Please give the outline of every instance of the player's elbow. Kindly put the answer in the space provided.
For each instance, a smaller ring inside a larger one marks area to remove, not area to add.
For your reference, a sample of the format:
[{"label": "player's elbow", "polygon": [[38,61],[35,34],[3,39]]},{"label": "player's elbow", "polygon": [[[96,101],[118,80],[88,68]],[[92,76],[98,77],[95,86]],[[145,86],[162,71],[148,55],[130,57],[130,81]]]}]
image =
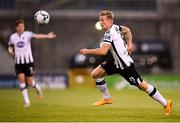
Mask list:
[{"label": "player's elbow", "polygon": [[35,39],[42,39],[42,35],[40,34],[36,34],[32,37]]},{"label": "player's elbow", "polygon": [[106,55],[108,51],[106,50],[102,50],[101,55]]},{"label": "player's elbow", "polygon": [[41,39],[41,37],[37,35],[37,36],[32,37],[36,39]]}]

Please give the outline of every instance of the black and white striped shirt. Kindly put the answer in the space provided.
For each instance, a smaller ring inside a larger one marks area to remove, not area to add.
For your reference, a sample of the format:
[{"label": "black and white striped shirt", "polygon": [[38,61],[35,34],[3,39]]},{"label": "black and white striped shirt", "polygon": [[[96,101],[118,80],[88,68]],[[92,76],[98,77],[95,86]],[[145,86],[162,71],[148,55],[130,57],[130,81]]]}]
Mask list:
[{"label": "black and white striped shirt", "polygon": [[132,58],[129,55],[127,49],[127,45],[125,40],[122,34],[121,30],[121,26],[120,26],[113,24],[111,28],[105,32],[103,42],[102,40],[100,47],[102,44],[103,43],[107,43],[111,45],[111,46],[110,50],[112,54],[115,61],[116,67],[119,68],[124,69],[124,68],[129,66],[134,62]]},{"label": "black and white striped shirt", "polygon": [[24,64],[33,63],[33,59],[31,45],[31,40],[33,36],[33,32],[25,31],[20,35],[17,33],[12,34],[10,37],[9,45],[13,45],[14,46],[15,58],[15,63],[18,64]]}]

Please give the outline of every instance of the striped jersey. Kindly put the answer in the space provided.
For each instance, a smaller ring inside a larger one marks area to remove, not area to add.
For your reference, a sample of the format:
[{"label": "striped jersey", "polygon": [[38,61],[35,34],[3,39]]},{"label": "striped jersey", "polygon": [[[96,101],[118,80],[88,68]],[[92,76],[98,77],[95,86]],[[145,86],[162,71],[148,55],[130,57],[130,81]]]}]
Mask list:
[{"label": "striped jersey", "polygon": [[129,66],[134,62],[132,58],[129,55],[127,49],[127,44],[124,37],[123,36],[122,32],[121,31],[122,27],[114,24],[113,23],[112,27],[105,32],[103,41],[101,42],[100,46],[102,46],[102,43],[107,43],[111,45],[110,50],[113,56],[116,67],[117,68],[123,69]]},{"label": "striped jersey", "polygon": [[15,63],[18,64],[24,64],[33,63],[33,59],[31,45],[31,40],[33,36],[33,32],[27,31],[25,31],[20,35],[17,33],[12,34],[10,37],[9,45],[13,45],[15,54]]}]

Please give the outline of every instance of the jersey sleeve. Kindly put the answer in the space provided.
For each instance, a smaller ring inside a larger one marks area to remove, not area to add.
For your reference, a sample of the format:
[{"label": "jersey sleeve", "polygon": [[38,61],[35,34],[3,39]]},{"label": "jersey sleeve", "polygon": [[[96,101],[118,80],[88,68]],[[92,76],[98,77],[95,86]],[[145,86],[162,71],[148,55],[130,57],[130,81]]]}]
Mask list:
[{"label": "jersey sleeve", "polygon": [[8,43],[9,46],[14,45],[13,38],[11,35]]},{"label": "jersey sleeve", "polygon": [[109,33],[105,33],[104,36],[103,41],[101,42],[106,43],[107,43],[111,44],[112,42],[112,35]]},{"label": "jersey sleeve", "polygon": [[119,30],[122,31],[122,27],[123,26],[119,25]]},{"label": "jersey sleeve", "polygon": [[112,37],[111,34],[107,33],[109,34],[105,33],[103,39],[104,40],[100,43],[100,47],[102,47],[102,44],[106,43],[107,44],[111,45],[112,41]]},{"label": "jersey sleeve", "polygon": [[34,34],[33,32],[29,32],[30,39],[31,38],[33,38]]},{"label": "jersey sleeve", "polygon": [[33,32],[29,31],[27,31],[27,34],[28,36],[30,42],[31,40],[35,34]]},{"label": "jersey sleeve", "polygon": [[105,43],[111,45],[111,44],[113,40],[112,39],[112,34],[111,36],[110,31],[107,31],[104,35],[103,40],[100,44],[100,47],[102,47],[102,44]]}]

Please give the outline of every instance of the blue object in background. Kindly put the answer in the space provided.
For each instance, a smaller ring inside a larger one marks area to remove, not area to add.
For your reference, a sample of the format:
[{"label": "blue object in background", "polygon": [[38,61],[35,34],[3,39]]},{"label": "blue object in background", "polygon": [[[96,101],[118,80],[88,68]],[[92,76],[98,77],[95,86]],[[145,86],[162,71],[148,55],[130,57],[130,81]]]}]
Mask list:
[{"label": "blue object in background", "polygon": [[0,75],[0,88],[17,88],[18,86],[18,81],[16,77],[17,76],[11,75]]}]

